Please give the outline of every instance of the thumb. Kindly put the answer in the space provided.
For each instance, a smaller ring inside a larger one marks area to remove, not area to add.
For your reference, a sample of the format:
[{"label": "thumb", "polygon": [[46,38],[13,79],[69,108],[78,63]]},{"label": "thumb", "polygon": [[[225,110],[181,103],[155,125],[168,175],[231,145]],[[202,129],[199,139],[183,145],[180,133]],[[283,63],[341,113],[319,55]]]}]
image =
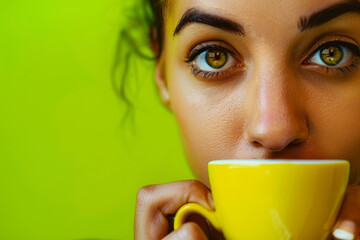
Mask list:
[{"label": "thumb", "polygon": [[188,222],[183,225],[177,230],[172,232],[164,238],[161,240],[208,240],[208,239],[202,230],[196,223],[192,222]]},{"label": "thumb", "polygon": [[333,231],[333,235],[335,239],[340,240],[360,240],[359,235],[359,231],[356,225],[353,221],[349,220],[342,220],[344,221],[339,221],[337,225],[335,226],[335,230]]},{"label": "thumb", "polygon": [[359,240],[360,226],[360,185],[351,185],[348,186],[341,211],[338,220],[333,229],[333,235],[335,239],[350,240]]}]

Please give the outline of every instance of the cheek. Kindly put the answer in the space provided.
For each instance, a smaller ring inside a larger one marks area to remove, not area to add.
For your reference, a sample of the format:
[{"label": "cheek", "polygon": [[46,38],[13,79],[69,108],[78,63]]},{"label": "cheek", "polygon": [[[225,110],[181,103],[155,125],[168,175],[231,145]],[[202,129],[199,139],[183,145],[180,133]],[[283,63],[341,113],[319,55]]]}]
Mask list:
[{"label": "cheek", "polygon": [[241,103],[244,94],[234,86],[234,82],[225,82],[221,84],[217,83],[211,84],[202,82],[196,79],[187,71],[178,71],[172,78],[169,84],[169,90],[171,98],[171,105],[179,126],[182,136],[183,143],[189,163],[197,177],[204,182],[207,182],[207,163],[212,160],[219,159],[230,158],[237,149],[239,138],[242,134],[243,116]]},{"label": "cheek", "polygon": [[321,145],[320,149],[326,150],[321,152],[323,152],[325,156],[329,156],[336,159],[347,159],[350,163],[350,176],[349,183],[355,183],[356,179],[360,177],[360,115],[358,110],[356,109],[347,108],[348,111],[342,111],[338,116],[335,110],[334,115],[332,119],[330,119],[329,124],[325,125],[326,129],[323,129],[322,139],[318,141],[322,144]]},{"label": "cheek", "polygon": [[[325,89],[318,86],[307,87],[308,93],[307,99],[312,99],[308,102],[305,102],[307,110],[307,116],[309,124],[310,137],[309,140],[309,148],[313,148],[311,156],[318,156],[322,158],[344,159],[349,160],[351,168],[350,171],[350,182],[354,182],[356,178],[360,176],[360,107],[360,75],[359,78],[351,79],[346,83],[337,84]],[[303,150],[308,150],[308,148]]]},{"label": "cheek", "polygon": [[[345,159],[350,160],[352,164],[356,163],[360,155],[360,117],[359,110],[345,107],[342,105],[341,109],[331,108],[321,111],[327,113],[323,115],[318,113],[313,115],[319,119],[313,122],[317,122],[320,123],[314,126],[313,125],[312,134],[314,141],[319,148],[319,152],[325,157]],[[344,109],[348,109],[345,112]]]},{"label": "cheek", "polygon": [[359,157],[360,147],[360,95],[360,84],[356,83],[360,81],[353,81],[349,81],[349,84],[334,85],[330,88],[322,89],[325,94],[319,94],[319,88],[307,87],[312,93],[307,97],[312,100],[307,103],[307,114],[309,121],[312,125],[310,128],[312,135],[316,140],[315,142],[321,143],[321,146],[328,149],[334,154],[338,154],[342,155],[346,154],[345,152],[351,153],[356,152],[356,157]]}]

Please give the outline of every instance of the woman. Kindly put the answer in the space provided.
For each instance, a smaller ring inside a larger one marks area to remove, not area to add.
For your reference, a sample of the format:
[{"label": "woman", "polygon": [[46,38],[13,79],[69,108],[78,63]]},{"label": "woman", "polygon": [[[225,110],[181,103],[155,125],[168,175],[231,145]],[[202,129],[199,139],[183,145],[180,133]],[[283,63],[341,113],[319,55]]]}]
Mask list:
[{"label": "woman", "polygon": [[350,0],[297,1],[255,0],[160,0],[151,2],[156,17],[152,37],[152,47],[156,55],[156,82],[163,104],[174,113],[182,134],[183,143],[188,160],[199,181],[191,180],[143,187],[138,194],[135,221],[135,239],[222,239],[221,234],[208,227],[202,219],[195,219],[175,231],[171,230],[171,216],[186,202],[196,202],[213,209],[212,197],[207,176],[207,164],[210,160],[235,158],[240,159],[258,158],[277,159],[347,159],[351,166],[348,190],[342,209],[332,233],[338,239],[358,239],[360,228],[360,166],[360,61],[360,2]]}]

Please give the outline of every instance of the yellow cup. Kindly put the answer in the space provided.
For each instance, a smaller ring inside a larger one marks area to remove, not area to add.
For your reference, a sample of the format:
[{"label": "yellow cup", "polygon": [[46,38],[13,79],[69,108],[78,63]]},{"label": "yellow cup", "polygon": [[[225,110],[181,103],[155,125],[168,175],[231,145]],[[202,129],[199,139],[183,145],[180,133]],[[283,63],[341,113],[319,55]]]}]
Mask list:
[{"label": "yellow cup", "polygon": [[175,230],[181,226],[191,214],[199,214],[207,218],[218,231],[222,231],[226,239],[235,240],[263,240],[322,240],[328,237],[338,214],[347,186],[349,171],[349,163],[344,160],[280,160],[251,159],[247,160],[218,160],[209,162],[208,166],[210,183],[216,211],[211,211],[199,204],[189,203],[181,207],[175,216],[174,225]]}]

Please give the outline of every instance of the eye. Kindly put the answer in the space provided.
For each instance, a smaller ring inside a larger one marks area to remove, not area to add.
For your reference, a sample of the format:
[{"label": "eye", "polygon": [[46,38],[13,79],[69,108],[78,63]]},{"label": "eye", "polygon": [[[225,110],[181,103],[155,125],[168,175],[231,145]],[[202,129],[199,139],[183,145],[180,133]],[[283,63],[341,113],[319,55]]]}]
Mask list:
[{"label": "eye", "polygon": [[235,60],[233,56],[231,56],[227,50],[217,47],[210,47],[210,48],[202,52],[196,57],[195,56],[194,62],[196,65],[197,69],[204,71],[216,71],[220,69],[226,69],[234,65],[236,61]]},{"label": "eye", "polygon": [[241,55],[237,52],[235,48],[228,44],[223,42],[218,42],[214,43],[202,43],[193,48],[185,59],[185,62],[191,71],[194,76],[200,80],[208,81],[209,80],[214,81],[218,81],[223,82],[227,80],[236,79],[232,77],[241,75],[245,70],[246,68],[244,64],[241,60]]},{"label": "eye", "polygon": [[332,66],[339,66],[346,65],[351,62],[354,58],[355,57],[355,53],[353,49],[357,49],[358,48],[354,45],[349,43],[344,42],[342,43],[329,43],[322,46],[315,51],[315,53],[304,63],[309,64],[314,63],[319,65]]}]

